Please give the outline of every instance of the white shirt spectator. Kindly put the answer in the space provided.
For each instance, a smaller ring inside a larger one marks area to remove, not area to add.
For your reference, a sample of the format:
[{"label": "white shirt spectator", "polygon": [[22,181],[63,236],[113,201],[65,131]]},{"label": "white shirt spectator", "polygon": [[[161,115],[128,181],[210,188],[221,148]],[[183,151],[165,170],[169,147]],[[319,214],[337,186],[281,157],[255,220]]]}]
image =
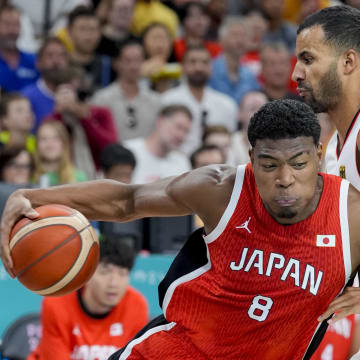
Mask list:
[{"label": "white shirt spectator", "polygon": [[171,151],[164,157],[158,157],[150,153],[146,146],[144,137],[125,141],[124,146],[131,150],[135,155],[137,163],[133,175],[133,179],[132,183],[138,184],[141,183],[149,183],[165,177],[179,175],[190,170],[191,166],[188,158],[180,152],[176,151]]},{"label": "white shirt spectator", "polygon": [[228,96],[217,91],[209,87],[205,87],[204,94],[201,104],[197,101],[189,89],[187,82],[175,88],[167,91],[162,96],[162,105],[179,104],[184,105],[188,107],[192,113],[193,119],[191,130],[184,143],[181,148],[182,151],[189,155],[201,145],[201,139],[203,132],[203,123],[207,126],[218,125],[222,125],[228,128],[230,132],[236,131],[237,117],[237,106],[234,100]]}]

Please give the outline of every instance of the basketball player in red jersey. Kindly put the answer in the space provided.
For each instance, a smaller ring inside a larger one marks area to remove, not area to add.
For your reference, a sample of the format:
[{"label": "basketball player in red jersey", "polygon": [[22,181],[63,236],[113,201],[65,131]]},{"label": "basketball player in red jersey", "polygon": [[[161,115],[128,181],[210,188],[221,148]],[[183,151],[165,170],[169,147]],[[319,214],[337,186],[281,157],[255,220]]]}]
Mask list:
[{"label": "basketball player in red jersey", "polygon": [[46,189],[20,190],[11,195],[4,210],[1,226],[2,260],[11,274],[12,264],[9,254],[9,232],[16,220],[23,215],[36,219],[37,214],[33,207],[51,203],[61,203],[77,209],[91,219],[125,221],[148,216],[176,216],[197,213],[204,223],[204,228],[193,233],[175,259],[159,288],[160,301],[165,315],[154,320],[144,329],[121,351],[112,355],[111,360],[164,359],[171,360],[186,359],[269,360],[310,359],[327,324],[317,320],[334,298],[340,294],[360,264],[360,193],[345,180],[339,177],[319,173],[321,154],[320,127],[315,114],[308,105],[290,99],[267,103],[253,116],[247,133],[251,144],[251,163],[235,169],[224,164],[200,168],[180,176],[145,185],[129,185],[107,180],[90,182]]},{"label": "basketball player in red jersey", "polygon": [[[318,113],[325,112],[336,129],[327,147],[324,168],[327,173],[338,175],[347,179],[354,187],[360,191],[360,95],[359,91],[360,75],[360,43],[359,39],[360,23],[360,10],[347,6],[334,6],[322,10],[306,18],[298,29],[296,52],[298,60],[294,70],[292,78],[298,82],[298,91],[305,101]],[[336,311],[333,321],[344,318],[347,314],[360,313],[360,289],[356,287],[348,287],[343,295],[335,300],[319,320],[323,320]]]}]

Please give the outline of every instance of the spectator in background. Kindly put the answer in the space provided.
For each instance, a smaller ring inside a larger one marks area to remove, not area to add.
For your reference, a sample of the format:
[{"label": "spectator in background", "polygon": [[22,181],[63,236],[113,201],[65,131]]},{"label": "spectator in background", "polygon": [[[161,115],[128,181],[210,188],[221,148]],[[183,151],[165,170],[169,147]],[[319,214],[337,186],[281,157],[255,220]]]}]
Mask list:
[{"label": "spectator in background", "polygon": [[0,87],[4,92],[17,91],[30,84],[36,81],[38,77],[38,73],[35,64],[35,55],[33,54],[26,53],[18,49],[17,43],[20,33],[20,13],[18,9],[12,5],[6,3],[0,10]]},{"label": "spectator in background", "polygon": [[71,63],[81,67],[85,70],[86,78],[86,88],[88,93],[91,94],[98,89],[108,85],[111,81],[111,61],[108,56],[96,54],[96,49],[99,43],[101,34],[100,26],[100,22],[91,8],[84,6],[78,6],[69,14],[68,27],[67,27],[69,36],[74,46],[74,50],[70,54]]},{"label": "spectator in background", "polygon": [[244,18],[244,25],[247,30],[247,39],[248,37],[247,46],[247,53],[241,58],[241,63],[249,67],[257,77],[261,74],[261,70],[260,53],[263,46],[263,39],[269,25],[267,20],[264,17],[259,11],[250,11]]},{"label": "spectator in background", "polygon": [[135,251],[120,238],[114,237],[108,237],[100,242],[100,262],[92,278],[87,282],[83,288],[67,295],[58,297],[45,297],[42,304],[41,316],[42,336],[38,348],[29,356],[27,360],[44,360],[89,359],[106,360],[113,352],[127,344],[132,338],[148,322],[148,305],[143,295],[129,285],[129,275],[134,263]]},{"label": "spectator in background", "polygon": [[84,99],[82,86],[84,75],[83,69],[80,68],[68,67],[68,77],[72,81],[58,86],[54,95],[55,105],[50,117],[59,121],[65,124],[69,132],[71,139],[74,161],[77,167],[85,172],[90,179],[96,178],[96,171],[99,167],[99,155],[102,149],[107,145],[117,141],[117,133],[111,111],[104,107],[93,105],[89,105]]},{"label": "spectator in background", "polygon": [[196,2],[187,2],[181,10],[181,14],[183,29],[183,36],[175,40],[174,45],[175,56],[178,62],[182,62],[188,47],[203,46],[208,50],[210,55],[214,58],[220,54],[221,48],[217,42],[207,41],[205,37],[209,29],[210,20],[205,7],[202,3]]},{"label": "spectator in background", "polygon": [[191,130],[185,142],[180,149],[189,155],[201,145],[201,139],[205,126],[216,125],[224,125],[230,132],[235,131],[237,121],[236,117],[237,111],[237,106],[234,100],[225,94],[219,92],[211,88],[207,85],[211,72],[211,58],[207,49],[203,47],[194,47],[188,49],[183,60],[183,70],[186,78],[183,84],[173,89],[169,90],[162,95],[162,101],[164,105],[175,104],[182,104],[188,107],[192,114],[193,118]]},{"label": "spectator in background", "polygon": [[106,55],[112,58],[116,57],[118,53],[118,49],[122,42],[128,38],[131,34],[130,29],[133,16],[135,0],[111,0],[107,1],[109,5],[106,11],[106,23],[103,25],[101,38],[96,51],[99,54]]},{"label": "spectator in background", "polygon": [[209,29],[206,38],[213,41],[218,41],[218,31],[222,24],[227,13],[228,7],[227,0],[208,0],[206,5],[208,14],[210,19]]},{"label": "spectator in background", "polygon": [[23,147],[8,147],[1,150],[0,153],[0,182],[10,184],[23,185],[30,184],[32,179],[32,172],[34,169],[34,164],[33,159],[30,153]]},{"label": "spectator in background", "polygon": [[137,41],[133,39],[129,39],[122,46],[117,57],[114,62],[114,67],[118,75],[117,80],[107,87],[98,91],[93,97],[91,101],[94,104],[108,107],[113,113],[118,135],[120,142],[137,137],[146,137],[152,132],[160,105],[160,97],[155,92],[140,85],[141,69],[144,59],[144,51],[142,45]]},{"label": "spectator in background", "polygon": [[25,87],[21,92],[30,100],[35,117],[35,122],[33,132],[36,133],[38,127],[47,115],[48,116],[53,111],[55,103],[54,95],[58,86],[63,83],[69,81],[68,76],[69,56],[61,40],[55,37],[50,37],[44,41],[38,52],[36,66],[40,73],[40,78],[34,83]]},{"label": "spectator in background", "polygon": [[193,169],[214,164],[224,164],[226,161],[223,151],[215,145],[203,145],[193,153],[190,158],[191,164]]},{"label": "spectator in background", "polygon": [[165,25],[169,30],[173,39],[178,33],[179,20],[177,14],[172,10],[165,5],[159,0],[137,0],[135,8],[132,27],[132,31],[136,36],[140,36],[143,32],[150,24],[155,23],[161,23]]},{"label": "spectator in background", "polygon": [[34,116],[31,109],[31,105],[27,98],[18,93],[8,93],[0,100],[0,119],[2,131],[0,133],[0,143],[7,147],[24,147],[29,153],[34,154],[36,147],[36,141],[34,136],[30,132],[34,123]]},{"label": "spectator in background", "polygon": [[272,43],[265,43],[261,53],[261,58],[263,86],[264,91],[270,100],[281,99],[292,99],[302,101],[301,97],[291,91],[290,84],[290,79],[292,71],[292,64],[291,55],[284,43],[278,42]]},{"label": "spectator in background", "polygon": [[134,172],[133,183],[149,183],[165,177],[179,175],[190,170],[190,163],[187,157],[178,150],[184,141],[191,128],[192,115],[187,107],[180,105],[170,105],[165,107],[161,110],[157,119],[155,128],[151,135],[145,138],[139,138],[130,140],[125,142],[125,146],[133,152],[136,158],[137,165]]},{"label": "spectator in background", "polygon": [[232,165],[235,163],[234,159],[234,155],[231,149],[232,135],[226,127],[219,125],[217,126],[212,126],[206,127],[203,136],[203,145],[214,145],[218,147],[223,153],[225,158],[225,163]]},{"label": "spectator in background", "polygon": [[227,17],[219,30],[220,42],[224,53],[220,55],[213,61],[212,67],[212,71],[209,83],[211,87],[232,97],[238,104],[246,92],[260,89],[260,86],[253,72],[245,65],[241,65],[240,61],[243,55],[247,52],[248,46],[248,32],[245,27],[243,19],[238,17]]},{"label": "spectator in background", "polygon": [[114,143],[107,146],[103,149],[100,156],[100,160],[101,168],[103,172],[104,178],[110,179],[122,182],[128,184],[130,184],[132,180],[132,175],[134,170],[136,166],[136,159],[133,153],[128,149],[118,143]]},{"label": "spectator in background", "polygon": [[[54,0],[50,1],[38,0],[8,0],[14,5],[20,9],[22,13],[25,13],[29,17],[34,29],[34,34],[37,39],[42,39],[48,36],[49,32],[57,29],[65,25],[67,16],[77,5],[87,5],[90,0]],[[50,2],[50,6],[47,9],[46,7]]]},{"label": "spectator in background", "polygon": [[45,121],[39,128],[37,134],[37,150],[34,157],[35,159],[35,168],[33,181],[41,187],[45,187],[63,184],[73,183],[87,180],[86,174],[76,168],[71,157],[71,145],[69,135],[64,125],[57,121]]},{"label": "spectator in background", "polygon": [[260,8],[263,13],[265,17],[269,22],[269,26],[268,30],[265,34],[264,41],[269,42],[281,42],[285,43],[291,55],[295,52],[296,40],[296,27],[292,24],[285,21],[282,19],[284,8],[284,0],[262,0],[260,3]]},{"label": "spectator in background", "polygon": [[235,132],[232,137],[232,143],[231,147],[234,157],[234,161],[236,165],[245,164],[250,161],[249,152],[250,145],[248,140],[247,133],[248,126],[251,118],[261,107],[269,101],[267,97],[264,93],[259,91],[253,92],[248,92],[243,98],[240,104],[239,109],[239,126],[238,131]]},{"label": "spectator in background", "polygon": [[143,34],[143,44],[146,58],[142,65],[141,72],[142,76],[149,80],[152,89],[160,93],[164,92],[174,86],[181,75],[181,68],[179,64],[174,62],[170,63],[173,53],[173,40],[167,27],[159,23],[155,23],[146,28]]}]

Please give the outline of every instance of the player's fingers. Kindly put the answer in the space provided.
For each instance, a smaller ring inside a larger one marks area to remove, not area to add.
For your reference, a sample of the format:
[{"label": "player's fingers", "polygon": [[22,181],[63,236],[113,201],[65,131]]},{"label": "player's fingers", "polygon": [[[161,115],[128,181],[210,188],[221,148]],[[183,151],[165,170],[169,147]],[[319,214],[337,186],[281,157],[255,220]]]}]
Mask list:
[{"label": "player's fingers", "polygon": [[4,267],[11,277],[15,277],[13,270],[13,263],[10,255],[10,251],[8,237],[8,230],[7,232],[6,226],[2,226],[1,231],[1,257]]},{"label": "player's fingers", "polygon": [[25,210],[24,212],[24,216],[30,219],[35,219],[39,217],[39,213],[35,210],[32,208]]},{"label": "player's fingers", "polygon": [[341,299],[339,298],[332,302],[326,310],[318,319],[319,322],[323,321],[329,317],[331,315],[335,313],[339,313],[345,310],[349,310],[351,314],[355,314],[360,313],[360,298],[359,300],[360,293],[356,293],[356,296],[350,295],[346,296],[342,296]]},{"label": "player's fingers", "polygon": [[335,314],[332,318],[328,320],[328,323],[331,324],[336,322],[344,318],[353,313],[351,308],[349,309],[345,309]]}]

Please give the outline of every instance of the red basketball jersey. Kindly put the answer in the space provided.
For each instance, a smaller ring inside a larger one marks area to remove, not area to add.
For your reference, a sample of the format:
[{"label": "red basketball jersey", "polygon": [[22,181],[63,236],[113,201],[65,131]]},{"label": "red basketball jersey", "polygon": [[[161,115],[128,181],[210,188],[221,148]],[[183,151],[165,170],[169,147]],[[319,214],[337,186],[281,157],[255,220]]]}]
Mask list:
[{"label": "red basketball jersey", "polygon": [[192,236],[177,256],[159,288],[160,301],[167,323],[152,328],[130,343],[119,359],[163,359],[262,360],[295,360],[309,357],[309,345],[320,327],[317,319],[327,308],[330,303],[342,290],[350,277],[351,269],[347,206],[348,182],[337,177],[323,174],[323,191],[317,208],[311,216],[296,224],[284,226],[276,222],[265,209],[257,189],[251,165],[238,167],[233,192],[229,203],[219,223],[211,233],[204,237]]}]

